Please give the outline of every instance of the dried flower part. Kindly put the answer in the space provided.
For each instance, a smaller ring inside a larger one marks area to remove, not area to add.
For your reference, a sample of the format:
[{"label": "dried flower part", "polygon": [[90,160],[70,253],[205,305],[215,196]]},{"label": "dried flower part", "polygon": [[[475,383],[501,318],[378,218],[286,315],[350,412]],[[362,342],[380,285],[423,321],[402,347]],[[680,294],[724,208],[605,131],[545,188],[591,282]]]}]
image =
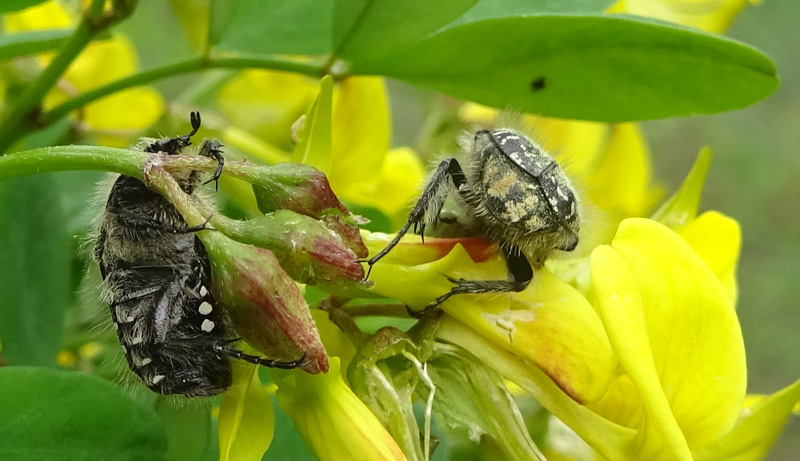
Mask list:
[{"label": "dried flower part", "polygon": [[217,233],[203,232],[201,237],[207,249],[212,266],[214,296],[229,313],[237,333],[251,345],[271,359],[285,361],[298,360],[304,353],[311,362],[303,368],[310,373],[328,372],[328,359],[307,305],[294,280],[282,269],[278,257],[269,250],[237,242]]}]

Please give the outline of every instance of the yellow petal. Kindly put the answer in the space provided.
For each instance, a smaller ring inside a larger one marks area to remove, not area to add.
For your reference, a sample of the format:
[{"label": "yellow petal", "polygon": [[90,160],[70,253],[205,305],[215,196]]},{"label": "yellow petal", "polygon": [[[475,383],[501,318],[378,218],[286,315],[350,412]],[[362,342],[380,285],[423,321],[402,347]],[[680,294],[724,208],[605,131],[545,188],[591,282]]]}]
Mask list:
[{"label": "yellow petal", "polygon": [[[616,363],[601,323],[593,309],[579,292],[544,269],[535,274],[534,281],[525,291],[518,293],[463,295],[455,296],[442,305],[443,310],[498,345],[529,361],[545,371],[560,387],[577,401],[586,402],[597,400],[604,394],[616,367]],[[383,260],[374,266],[370,279],[375,282],[374,293],[395,298],[415,308],[424,307],[451,288],[452,284],[443,276],[482,280],[507,279],[507,269],[501,257],[476,265],[461,245],[457,245],[446,257],[430,263],[413,266],[402,266]]]},{"label": "yellow petal", "polygon": [[636,460],[635,431],[621,426],[601,417],[563,392],[543,371],[529,365],[521,359],[480,335],[460,322],[448,316],[444,316],[437,331],[437,337],[458,345],[469,351],[480,360],[529,393],[544,407],[568,426],[605,458],[618,461]]},{"label": "yellow petal", "polygon": [[620,0],[609,8],[608,12],[625,13],[655,18],[697,28],[711,32],[720,33],[726,31],[735,17],[748,2],[747,0]]},{"label": "yellow petal", "polygon": [[604,209],[626,217],[645,216],[660,195],[651,185],[652,179],[650,154],[639,125],[627,123],[627,124],[610,125],[611,135],[600,153],[589,177],[588,193],[593,203]]},{"label": "yellow petal", "polygon": [[274,411],[269,394],[258,378],[258,366],[237,360],[232,362],[233,370],[233,385],[221,396],[218,431],[221,461],[260,460],[270,445],[274,434]]},{"label": "yellow petal", "polygon": [[713,154],[710,148],[702,148],[691,170],[677,191],[652,215],[651,219],[659,222],[676,231],[680,231],[696,216],[710,162]]},{"label": "yellow petal", "polygon": [[141,131],[155,123],[161,116],[165,107],[163,99],[159,92],[152,88],[146,87],[139,87],[115,93],[82,108],[83,120],[92,130],[100,131],[101,135],[97,139],[97,144],[115,147],[124,147],[130,144],[131,138],[136,137]]},{"label": "yellow petal", "polygon": [[247,70],[241,72],[218,92],[217,105],[229,120],[230,124],[264,140],[282,149],[291,147],[291,126],[299,117],[305,113],[314,101],[319,89],[318,82],[306,76],[285,72],[258,70]]},{"label": "yellow petal", "polygon": [[[643,451],[642,458],[654,458],[691,460],[690,450],[670,409],[670,405],[661,387],[650,347],[643,305],[634,277],[622,256],[609,246],[601,245],[592,252],[591,261],[592,285],[595,304],[602,319],[621,366],[633,385],[646,417],[643,422],[639,420]],[[620,421],[619,415],[606,415],[623,424],[631,421]],[[626,398],[625,403],[634,400]]]},{"label": "yellow petal", "polygon": [[343,379],[347,382],[347,368],[349,364],[356,352],[356,348],[350,338],[337,326],[330,320],[327,313],[319,309],[312,309],[311,313],[320,335],[325,350],[329,357],[335,356],[340,359],[342,375]]},{"label": "yellow petal", "polygon": [[414,205],[422,187],[425,175],[424,168],[418,155],[411,148],[397,148],[389,151],[384,160],[379,175],[374,175],[372,183],[364,183],[362,187],[352,187],[353,196],[341,195],[356,203],[376,208],[392,219],[393,226],[399,227],[406,222],[410,208]]},{"label": "yellow petal", "polygon": [[38,30],[55,29],[62,29],[69,28],[74,22],[74,18],[72,14],[65,9],[59,1],[52,0],[40,4],[17,12],[6,14],[2,16],[3,24],[3,30],[7,33],[15,33]]},{"label": "yellow petal", "polygon": [[738,294],[736,271],[741,244],[741,230],[738,222],[733,219],[714,211],[710,211],[703,214],[693,220],[679,233],[705,262],[720,280],[734,306],[736,306]]},{"label": "yellow petal", "polygon": [[[351,77],[342,81],[334,97],[333,104],[332,151],[333,159],[329,180],[333,189],[344,197],[357,200],[362,192],[377,185],[379,176],[375,174],[381,171],[385,155],[389,148],[391,123],[385,86],[383,79],[378,77]],[[381,190],[380,194],[388,194]]]},{"label": "yellow petal", "polygon": [[396,443],[380,422],[344,382],[340,370],[340,361],[338,357],[330,357],[330,373],[311,375],[301,371],[286,371],[276,370],[271,374],[278,385],[277,396],[281,406],[292,419],[297,429],[317,458],[323,461],[334,461],[358,459],[371,460],[406,460],[405,456]]},{"label": "yellow petal", "polygon": [[719,437],[733,427],[745,396],[746,374],[743,339],[731,300],[716,276],[697,253],[678,235],[655,221],[639,218],[632,218],[622,222],[612,245],[629,267],[641,298],[650,348],[661,386],[674,416],[690,447],[697,447]]},{"label": "yellow petal", "polygon": [[782,430],[795,405],[800,402],[800,379],[791,385],[778,392],[762,399],[750,407],[746,408],[732,430],[715,441],[704,446],[693,453],[697,461],[753,461],[763,459],[771,446]]},{"label": "yellow petal", "polygon": [[316,100],[309,110],[304,126],[300,134],[301,140],[292,153],[291,161],[298,163],[303,163],[314,167],[326,174],[330,174],[332,166],[331,147],[331,111],[333,87],[331,75],[326,75],[320,82],[320,89]]},{"label": "yellow petal", "polygon": [[602,123],[594,122],[556,119],[527,115],[522,119],[524,123],[532,133],[534,139],[541,143],[542,147],[556,157],[570,176],[580,180],[590,177],[593,172],[598,156],[602,154],[603,148],[607,142],[610,130],[608,125]]}]

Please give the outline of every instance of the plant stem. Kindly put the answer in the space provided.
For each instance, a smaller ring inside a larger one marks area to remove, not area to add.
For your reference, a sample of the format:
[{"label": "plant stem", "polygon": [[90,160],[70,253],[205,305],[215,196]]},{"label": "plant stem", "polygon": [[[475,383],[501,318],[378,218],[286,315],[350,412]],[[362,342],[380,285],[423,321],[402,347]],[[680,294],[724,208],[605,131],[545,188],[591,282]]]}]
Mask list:
[{"label": "plant stem", "polygon": [[123,149],[95,146],[55,146],[14,153],[0,157],[0,180],[16,177],[48,172],[75,170],[113,171],[138,178],[142,178],[142,166],[147,156],[151,154]]},{"label": "plant stem", "polygon": [[96,35],[114,22],[113,20],[102,20],[103,6],[106,0],[93,0],[87,9],[82,20],[71,36],[62,46],[55,57],[45,69],[26,89],[9,112],[4,122],[0,127],[0,153],[4,152],[25,133],[31,129],[22,125],[32,123],[31,118],[36,115],[36,109],[46,94],[55,84],[78,55]]}]

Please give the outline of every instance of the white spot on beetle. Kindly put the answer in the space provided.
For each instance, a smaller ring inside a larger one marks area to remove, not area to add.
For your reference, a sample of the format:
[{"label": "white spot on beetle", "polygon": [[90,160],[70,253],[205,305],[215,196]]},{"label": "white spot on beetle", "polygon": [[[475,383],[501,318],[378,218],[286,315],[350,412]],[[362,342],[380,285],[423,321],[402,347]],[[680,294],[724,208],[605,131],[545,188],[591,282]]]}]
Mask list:
[{"label": "white spot on beetle", "polygon": [[136,336],[138,337],[134,337],[131,342],[132,345],[137,345],[142,343],[143,341],[143,340],[142,336]]},{"label": "white spot on beetle", "polygon": [[201,296],[205,297],[208,293],[208,291],[206,287],[202,285],[199,292]]},{"label": "white spot on beetle", "polygon": [[165,378],[165,376],[163,375],[155,375],[152,379],[152,384],[157,384]]},{"label": "white spot on beetle", "polygon": [[198,312],[202,315],[207,315],[211,313],[213,309],[210,303],[203,301],[200,305],[198,309]]},{"label": "white spot on beetle", "polygon": [[207,319],[202,322],[201,326],[201,330],[205,332],[210,332],[214,329],[215,325],[216,324],[212,321],[208,319]]}]

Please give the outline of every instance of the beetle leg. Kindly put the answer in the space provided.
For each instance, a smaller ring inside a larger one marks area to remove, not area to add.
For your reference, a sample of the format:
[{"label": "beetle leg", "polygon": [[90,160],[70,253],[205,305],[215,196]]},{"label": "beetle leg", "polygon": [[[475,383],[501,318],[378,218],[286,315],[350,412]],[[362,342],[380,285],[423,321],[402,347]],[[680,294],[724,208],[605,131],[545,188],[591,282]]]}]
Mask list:
[{"label": "beetle leg", "polygon": [[524,254],[515,246],[502,248],[509,274],[509,280],[477,280],[459,279],[446,276],[455,286],[450,291],[439,297],[433,302],[420,311],[407,310],[412,317],[419,318],[434,310],[441,304],[452,296],[460,294],[479,294],[488,293],[519,292],[524,290],[529,285],[533,278],[533,269]]},{"label": "beetle leg", "polygon": [[394,248],[413,225],[415,231],[419,230],[424,242],[424,232],[426,225],[426,216],[430,219],[436,219],[449,193],[454,186],[456,190],[461,191],[466,183],[466,177],[458,161],[454,158],[449,158],[441,162],[427,183],[419,200],[411,212],[407,221],[388,245],[373,257],[366,261],[369,266],[366,278],[368,278],[373,265],[381,259]]}]

